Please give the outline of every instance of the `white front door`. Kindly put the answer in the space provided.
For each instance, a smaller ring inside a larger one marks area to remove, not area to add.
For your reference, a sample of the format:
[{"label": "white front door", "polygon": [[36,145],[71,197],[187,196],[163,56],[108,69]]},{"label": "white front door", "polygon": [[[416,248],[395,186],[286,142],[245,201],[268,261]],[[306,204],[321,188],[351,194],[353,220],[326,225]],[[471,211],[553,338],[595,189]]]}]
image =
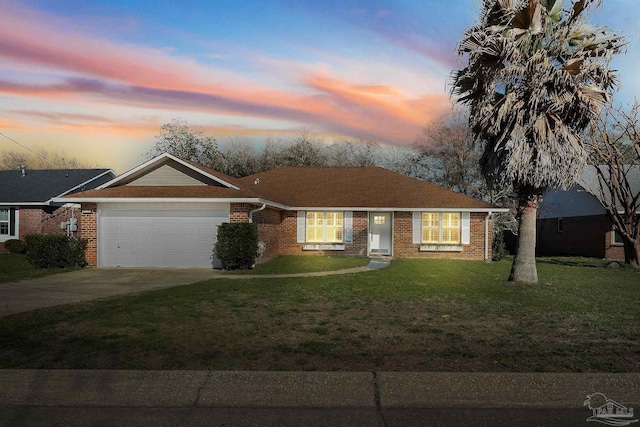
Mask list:
[{"label": "white front door", "polygon": [[392,216],[390,212],[371,212],[369,219],[369,250],[370,254],[382,254],[391,255],[391,241],[392,229],[391,224],[392,220]]}]

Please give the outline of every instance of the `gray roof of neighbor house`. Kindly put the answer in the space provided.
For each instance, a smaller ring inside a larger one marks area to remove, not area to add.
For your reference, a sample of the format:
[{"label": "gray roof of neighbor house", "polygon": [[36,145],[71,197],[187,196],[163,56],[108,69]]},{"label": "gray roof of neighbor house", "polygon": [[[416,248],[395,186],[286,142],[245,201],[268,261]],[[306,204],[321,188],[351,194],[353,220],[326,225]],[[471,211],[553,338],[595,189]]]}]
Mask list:
[{"label": "gray roof of neighbor house", "polygon": [[[596,167],[592,165],[585,166],[585,168],[577,183],[583,188],[594,196],[600,201],[603,196],[599,184],[598,173]],[[640,192],[640,165],[630,165],[624,166],[627,179],[633,196]],[[604,187],[604,201],[608,204],[611,202],[612,196],[606,187]],[[605,177],[609,175],[609,166],[605,165],[596,166],[605,174]],[[619,199],[616,199],[617,207],[621,207]]]},{"label": "gray roof of neighbor house", "polygon": [[[550,189],[544,196],[537,213],[538,219],[544,219],[566,217],[576,217],[601,215],[605,214],[605,210],[600,203],[601,195],[596,167],[588,164],[575,185],[566,190],[558,189]],[[628,166],[628,171],[627,175],[633,195],[637,195],[640,190],[640,166],[636,165]],[[611,199],[611,196],[605,187],[604,198],[608,203]],[[600,165],[599,168],[608,174],[608,166]],[[618,199],[618,208],[620,208],[620,204]]]},{"label": "gray roof of neighbor house", "polygon": [[26,169],[24,175],[21,170],[0,170],[0,204],[39,203],[44,204],[51,199],[64,194],[92,189],[114,178],[116,173],[109,169],[68,169],[34,170]]}]

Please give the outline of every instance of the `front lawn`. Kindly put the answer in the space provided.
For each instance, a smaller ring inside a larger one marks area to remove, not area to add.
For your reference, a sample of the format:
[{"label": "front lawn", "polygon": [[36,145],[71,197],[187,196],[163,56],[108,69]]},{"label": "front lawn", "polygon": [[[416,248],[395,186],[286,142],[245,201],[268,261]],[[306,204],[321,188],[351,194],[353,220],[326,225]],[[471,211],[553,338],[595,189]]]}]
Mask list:
[{"label": "front lawn", "polygon": [[276,274],[308,273],[313,272],[332,271],[365,266],[369,263],[369,259],[364,257],[322,256],[313,256],[281,256],[273,260],[257,266],[250,270],[237,270],[225,272],[225,274],[244,274],[253,275]]},{"label": "front lawn", "polygon": [[640,372],[640,272],[629,268],[614,269],[540,262],[539,267],[540,285],[532,286],[505,283],[511,262],[505,261],[489,264],[483,262],[436,260],[396,260],[386,269],[356,274],[304,278],[213,280],[192,285],[93,302],[44,309],[0,319],[0,368],[325,370],[374,371],[469,371]]},{"label": "front lawn", "polygon": [[36,269],[29,263],[25,255],[13,254],[0,254],[0,283],[11,282],[34,278],[62,272],[72,271],[76,269]]}]

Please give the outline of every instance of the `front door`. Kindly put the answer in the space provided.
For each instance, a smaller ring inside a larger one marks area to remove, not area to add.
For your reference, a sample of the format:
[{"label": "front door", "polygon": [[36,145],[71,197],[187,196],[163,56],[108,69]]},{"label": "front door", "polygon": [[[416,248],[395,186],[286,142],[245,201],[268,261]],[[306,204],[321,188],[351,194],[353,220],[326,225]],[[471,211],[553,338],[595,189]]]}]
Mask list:
[{"label": "front door", "polygon": [[391,235],[392,231],[391,222],[391,212],[371,212],[369,220],[369,252],[372,254],[380,254],[391,255]]}]

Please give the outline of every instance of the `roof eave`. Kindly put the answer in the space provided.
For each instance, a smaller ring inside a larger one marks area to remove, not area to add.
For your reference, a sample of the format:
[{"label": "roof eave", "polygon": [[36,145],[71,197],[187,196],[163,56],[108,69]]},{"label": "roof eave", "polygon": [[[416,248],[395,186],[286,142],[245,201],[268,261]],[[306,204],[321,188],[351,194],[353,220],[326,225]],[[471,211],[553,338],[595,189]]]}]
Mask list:
[{"label": "roof eave", "polygon": [[163,153],[124,173],[96,188],[101,189],[108,188],[115,184],[136,173],[152,165],[161,161],[166,158],[173,160],[186,167],[229,188],[238,190],[240,188],[224,180],[198,168],[195,166],[183,160],[168,153]]},{"label": "roof eave", "polygon": [[288,207],[287,210],[321,210],[344,211],[360,211],[383,212],[391,211],[402,212],[413,212],[417,211],[426,212],[484,212],[497,213],[508,212],[509,208],[499,208],[495,207],[477,208],[458,207],[452,208],[437,208],[415,207],[333,207],[320,207],[316,206],[314,207],[308,206],[306,207]]}]

